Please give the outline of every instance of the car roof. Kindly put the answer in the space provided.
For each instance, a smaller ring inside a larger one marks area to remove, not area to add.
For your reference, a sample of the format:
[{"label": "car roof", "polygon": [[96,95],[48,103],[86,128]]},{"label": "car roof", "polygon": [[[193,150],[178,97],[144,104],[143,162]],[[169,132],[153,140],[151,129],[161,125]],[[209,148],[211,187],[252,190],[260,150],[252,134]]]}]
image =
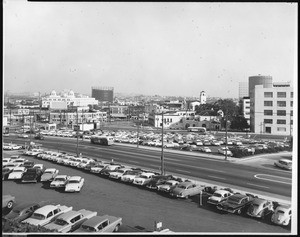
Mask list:
[{"label": "car roof", "polygon": [[56,178],[65,178],[69,175],[57,175]]},{"label": "car roof", "polygon": [[58,217],[58,219],[69,220],[78,215],[82,213],[78,212],[80,211],[76,211],[72,210],[67,212],[65,213],[64,213]]},{"label": "car roof", "polygon": [[78,176],[71,176],[69,180],[79,180],[83,177]]},{"label": "car roof", "polygon": [[254,198],[253,201],[253,203],[260,204],[261,204],[267,201],[267,200],[260,198]]},{"label": "car roof", "polygon": [[109,219],[110,216],[108,215],[104,215],[102,216],[95,216],[89,219],[82,224],[86,225],[91,226],[93,227],[96,227],[97,225],[105,220]]},{"label": "car roof", "polygon": [[47,205],[45,206],[40,208],[35,211],[35,213],[44,214],[44,213],[48,213],[48,212],[53,210],[57,208],[57,206],[53,205]]},{"label": "car roof", "polygon": [[231,193],[229,191],[221,189],[217,190],[216,189],[215,193],[219,193],[222,194],[227,193]]},{"label": "car roof", "polygon": [[280,205],[275,209],[277,210],[281,210],[285,211],[290,209],[292,207],[289,205]]},{"label": "car roof", "polygon": [[44,171],[54,171],[58,169],[52,168],[48,168]]}]

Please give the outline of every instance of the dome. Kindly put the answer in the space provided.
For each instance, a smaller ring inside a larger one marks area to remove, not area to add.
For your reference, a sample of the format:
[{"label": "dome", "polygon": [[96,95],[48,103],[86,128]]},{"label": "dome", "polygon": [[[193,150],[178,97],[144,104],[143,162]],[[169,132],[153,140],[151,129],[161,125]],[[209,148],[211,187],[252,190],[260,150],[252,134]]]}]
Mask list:
[{"label": "dome", "polygon": [[53,90],[52,89],[51,96],[56,96],[56,92],[57,91]]},{"label": "dome", "polygon": [[71,89],[68,94],[68,96],[74,96],[74,93]]}]

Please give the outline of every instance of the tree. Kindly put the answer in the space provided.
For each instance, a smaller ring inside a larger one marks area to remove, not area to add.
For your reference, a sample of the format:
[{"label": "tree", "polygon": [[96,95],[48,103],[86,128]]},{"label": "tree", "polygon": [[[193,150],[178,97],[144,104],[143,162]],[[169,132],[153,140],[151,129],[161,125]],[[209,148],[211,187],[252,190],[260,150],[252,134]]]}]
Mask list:
[{"label": "tree", "polygon": [[230,129],[231,127],[231,129],[235,129],[243,131],[245,129],[251,128],[250,127],[247,121],[243,116],[237,115],[236,116],[235,115],[231,121]]}]

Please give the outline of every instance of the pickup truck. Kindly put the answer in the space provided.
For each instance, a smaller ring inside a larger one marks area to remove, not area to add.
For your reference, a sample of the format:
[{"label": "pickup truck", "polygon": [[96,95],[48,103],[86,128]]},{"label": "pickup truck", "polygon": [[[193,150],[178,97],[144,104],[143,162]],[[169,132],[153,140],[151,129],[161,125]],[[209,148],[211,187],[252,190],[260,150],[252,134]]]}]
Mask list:
[{"label": "pickup truck", "polygon": [[222,202],[217,205],[217,209],[228,212],[233,213],[241,214],[242,212],[243,211],[248,208],[248,207],[252,202],[254,197],[237,193],[229,197],[223,202]]},{"label": "pickup truck", "polygon": [[102,216],[95,216],[84,222],[82,224],[79,229],[75,230],[74,233],[77,232],[85,233],[102,232],[117,232],[122,224],[122,219],[123,218],[119,217],[112,216],[106,215]]},{"label": "pickup truck", "polygon": [[52,230],[54,229],[61,233],[73,232],[74,230],[78,229],[83,222],[97,215],[97,212],[90,211],[85,209],[82,209],[78,211],[70,211],[59,216],[55,221],[44,226],[46,228]]},{"label": "pickup truck", "polygon": [[30,218],[28,218],[21,222],[26,223],[27,223],[38,226],[38,225],[43,226],[44,226],[53,221],[60,215],[67,212],[72,210],[74,208],[62,205],[47,205],[45,206],[40,208],[35,211]]}]

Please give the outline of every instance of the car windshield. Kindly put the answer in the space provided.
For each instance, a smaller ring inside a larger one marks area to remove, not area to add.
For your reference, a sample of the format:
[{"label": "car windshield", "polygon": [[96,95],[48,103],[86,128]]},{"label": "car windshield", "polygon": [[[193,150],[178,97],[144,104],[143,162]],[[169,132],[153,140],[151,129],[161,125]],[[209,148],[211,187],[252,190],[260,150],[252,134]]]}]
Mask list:
[{"label": "car windshield", "polygon": [[65,178],[56,178],[55,181],[65,181]]},{"label": "car windshield", "polygon": [[126,175],[136,175],[137,173],[138,172],[130,171],[126,173],[128,174]]},{"label": "car windshield", "polygon": [[96,232],[96,229],[93,227],[88,226],[86,225],[82,225],[81,227],[82,229],[94,232]]},{"label": "car windshield", "polygon": [[79,181],[77,180],[70,180],[69,183],[79,183]]},{"label": "car windshield", "polygon": [[41,214],[37,213],[34,213],[32,216],[32,218],[40,220],[44,220],[45,218],[45,216]]},{"label": "car windshield", "polygon": [[214,193],[213,196],[217,197],[221,197],[223,196],[219,193]]},{"label": "car windshield", "polygon": [[14,170],[14,174],[15,173],[23,172],[23,170]]},{"label": "car windshield", "polygon": [[142,175],[138,178],[142,178],[147,179],[148,177],[144,175]]},{"label": "car windshield", "polygon": [[171,185],[170,186],[174,184],[171,182],[166,182],[165,184],[167,185]]},{"label": "car windshield", "polygon": [[55,224],[63,226],[66,225],[70,224],[69,223],[62,219],[56,219]]},{"label": "car windshield", "polygon": [[276,211],[281,214],[284,214],[284,211],[280,210]]},{"label": "car windshield", "polygon": [[178,188],[182,189],[186,189],[187,187],[184,185],[179,185]]},{"label": "car windshield", "polygon": [[51,174],[55,172],[52,171],[45,171],[44,174]]}]

